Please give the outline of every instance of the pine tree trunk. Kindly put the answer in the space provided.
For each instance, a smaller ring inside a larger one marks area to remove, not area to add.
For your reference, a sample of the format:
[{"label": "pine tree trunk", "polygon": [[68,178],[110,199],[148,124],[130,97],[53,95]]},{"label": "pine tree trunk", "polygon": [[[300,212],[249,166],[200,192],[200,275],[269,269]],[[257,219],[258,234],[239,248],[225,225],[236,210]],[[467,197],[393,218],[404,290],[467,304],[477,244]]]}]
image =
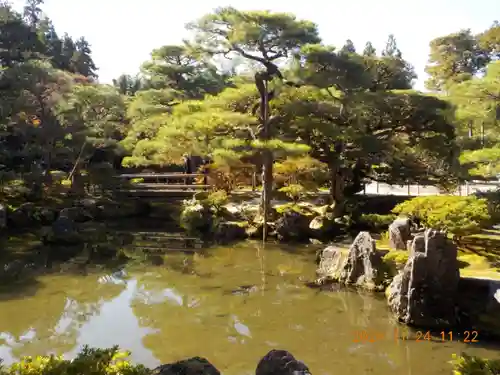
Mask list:
[{"label": "pine tree trunk", "polygon": [[[261,199],[261,207],[264,221],[263,226],[263,241],[266,241],[268,236],[268,226],[270,210],[272,190],[273,180],[273,155],[272,151],[265,148],[262,154],[263,158],[263,171],[262,175],[263,181],[263,187]],[[268,88],[267,81],[264,81],[264,94],[261,99],[263,130],[263,141],[270,141],[269,114]]]},{"label": "pine tree trunk", "polygon": [[334,162],[329,164],[330,178],[330,193],[332,201],[334,205],[334,217],[341,217],[344,212],[345,199],[344,192],[345,182],[344,178],[343,173],[338,162]]}]

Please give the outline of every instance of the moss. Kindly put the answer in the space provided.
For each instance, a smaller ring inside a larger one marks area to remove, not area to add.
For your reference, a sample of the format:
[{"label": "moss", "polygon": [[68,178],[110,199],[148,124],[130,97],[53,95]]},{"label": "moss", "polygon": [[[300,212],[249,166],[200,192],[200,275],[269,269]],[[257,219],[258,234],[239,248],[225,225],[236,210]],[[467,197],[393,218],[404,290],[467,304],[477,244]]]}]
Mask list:
[{"label": "moss", "polygon": [[387,252],[383,258],[384,262],[386,262],[394,264],[399,267],[405,265],[409,257],[409,252],[404,250],[391,250]]}]

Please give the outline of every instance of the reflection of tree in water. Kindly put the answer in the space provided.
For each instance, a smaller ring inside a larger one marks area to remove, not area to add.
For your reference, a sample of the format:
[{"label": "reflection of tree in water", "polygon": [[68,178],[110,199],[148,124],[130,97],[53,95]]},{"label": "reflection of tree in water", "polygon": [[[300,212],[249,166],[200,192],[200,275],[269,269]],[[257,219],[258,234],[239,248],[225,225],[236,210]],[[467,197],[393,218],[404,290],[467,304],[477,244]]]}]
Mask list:
[{"label": "reflection of tree in water", "polygon": [[[318,363],[318,356],[327,368],[332,356],[332,340],[342,341],[345,345],[338,345],[347,357],[352,337],[347,333],[346,317],[338,318],[350,311],[359,311],[363,306],[369,311],[369,304],[365,305],[361,299],[339,296],[335,299],[328,295],[304,288],[299,276],[306,274],[314,275],[314,264],[309,260],[291,256],[275,249],[265,250],[265,262],[260,258],[262,254],[253,249],[235,248],[215,249],[211,257],[198,259],[195,263],[196,272],[203,273],[210,272],[214,277],[204,278],[160,268],[155,273],[143,274],[138,278],[138,291],[133,303],[133,310],[142,325],[150,327],[158,331],[145,337],[144,343],[160,361],[167,362],[190,356],[205,356],[226,371],[248,370],[254,368],[257,360],[271,347],[284,347],[299,354],[307,363],[307,357]],[[314,347],[304,347],[304,343],[315,343]],[[348,321],[347,325],[355,326],[355,322]],[[262,276],[264,271],[267,275],[263,282]]]},{"label": "reflection of tree in water", "polygon": [[7,345],[12,348],[12,354],[17,357],[25,355],[37,355],[47,353],[51,351],[62,353],[69,351],[76,345],[79,328],[92,317],[98,314],[101,307],[105,302],[115,297],[123,290],[124,286],[115,284],[97,283],[98,276],[79,277],[63,275],[39,278],[42,285],[35,295],[22,299],[0,301],[0,333],[2,333]]}]

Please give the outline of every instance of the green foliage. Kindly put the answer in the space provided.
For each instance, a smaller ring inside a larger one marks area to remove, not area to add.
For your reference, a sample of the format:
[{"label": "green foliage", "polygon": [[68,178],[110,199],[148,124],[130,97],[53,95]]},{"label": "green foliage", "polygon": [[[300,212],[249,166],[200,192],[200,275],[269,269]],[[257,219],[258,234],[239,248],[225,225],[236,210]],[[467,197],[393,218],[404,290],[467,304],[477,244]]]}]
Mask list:
[{"label": "green foliage", "polygon": [[455,196],[428,196],[424,197],[417,197],[400,204],[393,209],[394,213],[410,217],[418,218],[425,227],[447,231],[458,237],[477,233],[489,224],[491,220],[486,199],[482,199],[472,196],[465,197]]},{"label": "green foliage", "polygon": [[454,355],[451,363],[453,366],[453,375],[500,375],[500,360],[491,360],[469,355],[464,353],[460,356]]},{"label": "green foliage", "polygon": [[106,349],[93,349],[85,346],[80,353],[72,360],[66,360],[59,356],[48,356],[26,357],[20,361],[8,367],[0,367],[0,375],[54,375],[77,374],[112,375],[149,375],[152,371],[141,365],[132,365],[126,358],[131,354],[127,352],[120,352],[117,347]]},{"label": "green foliage", "polygon": [[397,267],[400,267],[404,265],[407,261],[409,257],[409,252],[404,250],[392,250],[386,253],[383,258],[384,262],[386,262],[392,264]]},{"label": "green foliage", "polygon": [[279,189],[279,191],[286,194],[286,196],[296,203],[302,198],[306,192],[306,188],[303,186],[299,184],[290,184]]},{"label": "green foliage", "polygon": [[185,200],[183,203],[183,207],[180,218],[180,224],[182,228],[186,230],[189,234],[205,236],[215,233],[218,229],[225,215],[225,210],[223,206],[227,203],[228,199],[227,193],[224,191],[215,191],[210,193],[200,193],[191,200]]},{"label": "green foliage", "polygon": [[387,214],[388,215],[375,214],[362,214],[357,221],[358,224],[361,225],[369,230],[371,230],[379,232],[387,229],[392,222],[393,222],[397,215]]},{"label": "green foliage", "polygon": [[276,184],[281,185],[285,185],[293,183],[297,183],[302,185],[308,190],[313,190],[326,184],[328,179],[328,166],[320,161],[309,156],[295,157],[290,156],[274,165],[273,171]]}]

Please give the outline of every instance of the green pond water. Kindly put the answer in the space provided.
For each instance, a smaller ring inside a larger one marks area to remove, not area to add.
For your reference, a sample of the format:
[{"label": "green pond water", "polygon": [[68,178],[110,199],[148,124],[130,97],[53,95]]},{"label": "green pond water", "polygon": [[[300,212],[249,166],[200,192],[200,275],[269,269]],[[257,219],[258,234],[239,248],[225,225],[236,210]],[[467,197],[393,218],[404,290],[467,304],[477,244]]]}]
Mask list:
[{"label": "green pond water", "polygon": [[[61,272],[38,276],[35,282],[21,289],[9,288],[0,294],[0,357],[8,364],[25,355],[63,353],[70,358],[85,344],[98,347],[109,347],[115,344],[132,351],[132,360],[152,367],[192,356],[204,356],[226,375],[252,374],[260,358],[272,348],[287,349],[307,364],[314,375],[345,374],[451,374],[449,362],[452,354],[462,352],[494,358],[500,354],[499,347],[482,345],[481,340],[477,345],[453,342],[402,340],[393,337],[398,326],[392,319],[383,299],[344,290],[324,292],[308,288],[303,282],[314,278],[316,247],[267,245],[264,250],[259,243],[243,243],[190,254],[166,249],[154,262],[130,265],[118,272]],[[363,330],[371,333],[384,334],[385,338],[372,343],[356,343],[356,333]]]}]

